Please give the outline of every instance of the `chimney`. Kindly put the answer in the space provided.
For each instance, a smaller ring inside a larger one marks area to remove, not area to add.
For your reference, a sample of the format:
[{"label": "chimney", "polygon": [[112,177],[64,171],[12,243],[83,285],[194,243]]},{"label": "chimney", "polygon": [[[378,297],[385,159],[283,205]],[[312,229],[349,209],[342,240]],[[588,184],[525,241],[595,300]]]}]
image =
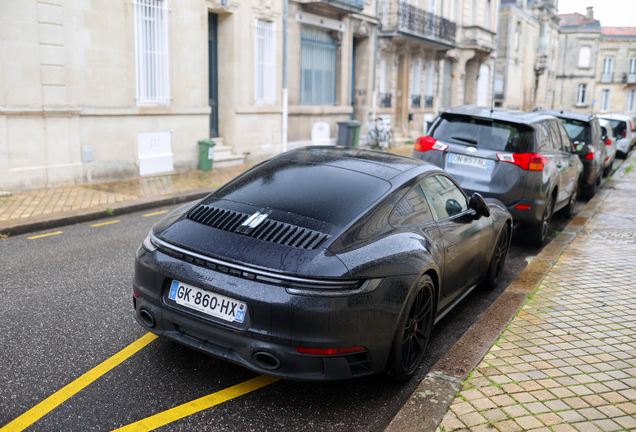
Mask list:
[{"label": "chimney", "polygon": [[593,7],[591,6],[586,8],[587,10],[586,15],[586,19],[590,20],[594,19]]}]

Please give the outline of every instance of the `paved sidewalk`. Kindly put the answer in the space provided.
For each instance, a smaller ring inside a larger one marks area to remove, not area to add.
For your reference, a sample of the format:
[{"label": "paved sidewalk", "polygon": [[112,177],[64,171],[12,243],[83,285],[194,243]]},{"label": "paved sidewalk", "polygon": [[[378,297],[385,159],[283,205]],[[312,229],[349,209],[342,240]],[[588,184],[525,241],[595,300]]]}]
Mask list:
[{"label": "paved sidewalk", "polygon": [[466,381],[436,431],[540,431],[569,432],[636,430],[636,198],[636,166],[633,155],[612,179],[613,188],[590,220],[565,250],[558,260]]}]

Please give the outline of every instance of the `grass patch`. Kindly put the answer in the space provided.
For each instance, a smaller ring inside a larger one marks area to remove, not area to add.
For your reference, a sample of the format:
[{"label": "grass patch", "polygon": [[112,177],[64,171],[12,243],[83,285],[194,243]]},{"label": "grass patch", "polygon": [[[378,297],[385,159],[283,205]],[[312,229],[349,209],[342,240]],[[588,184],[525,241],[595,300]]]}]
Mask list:
[{"label": "grass patch", "polygon": [[114,214],[114,212],[112,208],[108,207],[107,209],[106,207],[106,212],[109,217],[112,217]]},{"label": "grass patch", "polygon": [[8,238],[10,235],[10,233],[8,233],[4,234],[0,233],[0,240],[2,240]]}]

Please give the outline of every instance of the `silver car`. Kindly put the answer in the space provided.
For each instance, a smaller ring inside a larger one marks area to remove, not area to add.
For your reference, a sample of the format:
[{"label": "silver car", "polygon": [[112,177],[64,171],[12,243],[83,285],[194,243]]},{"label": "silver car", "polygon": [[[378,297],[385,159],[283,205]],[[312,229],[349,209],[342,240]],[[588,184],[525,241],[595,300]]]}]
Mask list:
[{"label": "silver car", "polygon": [[543,245],[547,236],[550,218],[555,211],[564,209],[569,217],[573,214],[583,167],[581,162],[563,125],[558,119],[551,115],[465,105],[453,108],[441,114],[433,123],[427,136],[418,138],[414,147],[413,157],[431,162],[445,169],[456,180],[469,196],[474,192],[502,201],[512,215],[516,225],[524,225],[525,240],[536,246]]},{"label": "silver car", "polygon": [[617,151],[616,138],[614,135],[613,129],[610,121],[606,119],[599,118],[599,123],[601,127],[602,141],[604,141],[607,154],[605,161],[605,166],[603,172],[603,176],[607,177],[611,173],[616,156]]},{"label": "silver car", "polygon": [[621,159],[625,159],[630,151],[636,143],[636,134],[634,120],[631,115],[623,114],[600,114],[598,119],[606,119],[610,121],[617,141],[616,143],[617,147],[617,157]]}]

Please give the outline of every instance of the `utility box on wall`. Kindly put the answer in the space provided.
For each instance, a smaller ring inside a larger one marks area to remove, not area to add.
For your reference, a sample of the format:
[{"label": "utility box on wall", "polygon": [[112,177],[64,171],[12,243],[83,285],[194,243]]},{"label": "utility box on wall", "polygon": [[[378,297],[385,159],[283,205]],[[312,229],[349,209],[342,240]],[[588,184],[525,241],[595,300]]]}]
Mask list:
[{"label": "utility box on wall", "polygon": [[141,176],[174,171],[173,158],[173,154],[171,150],[171,131],[161,131],[159,132],[149,132],[139,133],[137,138],[138,148],[139,173]]}]

